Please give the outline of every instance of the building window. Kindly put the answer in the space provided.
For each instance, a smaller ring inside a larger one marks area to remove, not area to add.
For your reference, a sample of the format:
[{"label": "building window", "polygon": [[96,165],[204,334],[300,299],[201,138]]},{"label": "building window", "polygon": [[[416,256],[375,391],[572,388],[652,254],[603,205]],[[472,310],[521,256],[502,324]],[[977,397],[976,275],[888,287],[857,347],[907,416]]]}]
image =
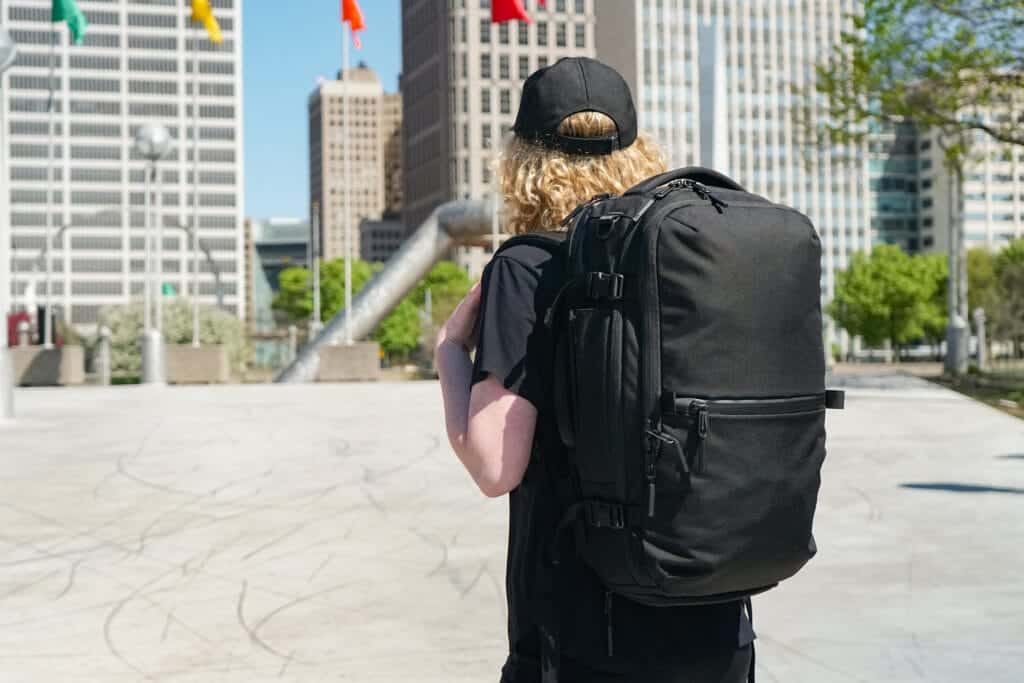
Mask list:
[{"label": "building window", "polygon": [[518,45],[525,46],[529,44],[529,24],[522,22],[517,22]]},{"label": "building window", "polygon": [[585,0],[574,0],[574,9],[577,14],[585,14]]},{"label": "building window", "polygon": [[464,44],[468,42],[468,36],[467,21],[466,17],[461,17],[460,20],[459,30],[460,36],[460,42]]},{"label": "building window", "polygon": [[469,102],[468,89],[463,86],[461,94],[461,109],[462,113],[467,114],[469,110]]},{"label": "building window", "polygon": [[545,56],[539,56],[538,59],[538,70],[544,68],[548,65],[548,58]]},{"label": "building window", "polygon": [[492,77],[491,68],[491,58],[490,54],[482,54],[480,61],[480,74],[482,79],[489,79]]},{"label": "building window", "polygon": [[555,12],[566,12],[566,0],[556,0],[555,5]]},{"label": "building window", "polygon": [[510,41],[510,30],[508,21],[499,25],[499,40],[500,44],[505,45],[509,45]]},{"label": "building window", "polygon": [[500,96],[500,113],[507,114],[511,113],[511,92],[507,89],[502,89]]},{"label": "building window", "polygon": [[480,20],[480,44],[489,44],[491,40],[490,32],[491,24],[490,18],[486,18]]},{"label": "building window", "polygon": [[499,78],[504,79],[510,79],[510,60],[508,55],[501,55],[499,58]]},{"label": "building window", "polygon": [[580,48],[585,47],[586,41],[586,26],[583,24],[576,24],[574,29],[575,31],[575,47]]},{"label": "building window", "polygon": [[462,129],[462,140],[464,149],[469,149],[470,145],[470,130],[468,124],[463,124]]},{"label": "building window", "polygon": [[492,126],[488,123],[482,124],[482,134],[481,145],[483,149],[491,149],[492,144]]},{"label": "building window", "polygon": [[466,80],[469,77],[468,72],[468,53],[464,52],[461,55],[461,77]]},{"label": "building window", "polygon": [[483,88],[481,91],[481,113],[491,113],[491,96],[489,88]]},{"label": "building window", "polygon": [[529,56],[520,56],[519,58],[518,75],[519,79],[524,80],[530,75],[529,62]]},{"label": "building window", "polygon": [[537,23],[537,45],[542,46],[548,46],[548,23],[543,21]]},{"label": "building window", "polygon": [[556,46],[561,47],[567,47],[567,27],[565,23],[558,23],[556,27]]}]

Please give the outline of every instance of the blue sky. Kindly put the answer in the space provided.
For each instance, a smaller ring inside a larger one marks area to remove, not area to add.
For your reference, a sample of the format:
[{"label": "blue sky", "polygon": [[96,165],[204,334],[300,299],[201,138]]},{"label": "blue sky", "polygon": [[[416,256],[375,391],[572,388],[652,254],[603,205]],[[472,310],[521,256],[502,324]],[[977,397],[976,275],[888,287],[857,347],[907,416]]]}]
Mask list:
[{"label": "blue sky", "polygon": [[[319,76],[334,77],[340,67],[342,34],[339,17],[340,0],[289,0],[285,2],[251,0],[245,3],[244,22],[244,68],[246,217],[306,217],[308,202],[308,134],[306,102]],[[362,50],[350,50],[352,65],[361,60],[378,72],[387,91],[397,90],[397,77],[401,67],[401,32],[399,0],[360,0],[368,29],[362,32]]]}]

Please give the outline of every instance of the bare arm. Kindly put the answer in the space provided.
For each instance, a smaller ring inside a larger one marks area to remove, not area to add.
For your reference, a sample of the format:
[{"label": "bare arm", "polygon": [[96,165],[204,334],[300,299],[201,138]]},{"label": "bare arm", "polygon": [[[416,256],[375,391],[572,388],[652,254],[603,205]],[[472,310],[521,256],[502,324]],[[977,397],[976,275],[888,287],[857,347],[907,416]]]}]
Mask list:
[{"label": "bare arm", "polygon": [[467,346],[479,308],[480,292],[478,284],[466,297],[442,328],[434,357],[441,383],[448,439],[454,451],[482,492],[491,498],[504,495],[520,484],[529,461],[537,415],[532,403],[505,388],[496,378],[490,377],[471,386],[472,367]]}]

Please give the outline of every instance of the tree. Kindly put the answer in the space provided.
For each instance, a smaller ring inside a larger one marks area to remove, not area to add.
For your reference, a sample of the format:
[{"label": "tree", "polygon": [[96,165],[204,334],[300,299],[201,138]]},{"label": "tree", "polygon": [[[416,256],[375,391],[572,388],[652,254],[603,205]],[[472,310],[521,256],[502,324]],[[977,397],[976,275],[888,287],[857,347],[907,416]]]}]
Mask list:
[{"label": "tree", "polygon": [[470,289],[472,282],[463,268],[450,261],[442,261],[435,266],[413,291],[412,295],[418,306],[423,304],[427,290],[431,290],[432,320],[435,325],[441,325],[451,314],[457,305]]},{"label": "tree", "polygon": [[996,281],[996,289],[991,317],[993,336],[1011,340],[1014,345],[1015,352],[1019,353],[1024,341],[1024,239],[1019,239],[1012,242],[994,257],[994,270]]},{"label": "tree", "polygon": [[[112,373],[121,376],[138,376],[141,368],[140,340],[143,333],[143,306],[141,302],[109,307],[101,310],[100,319],[111,331],[111,351]],[[229,313],[211,306],[200,306],[200,342],[205,345],[222,345],[226,348],[231,366],[235,370],[243,369],[248,359],[249,351],[243,322]],[[181,298],[174,298],[165,302],[163,308],[163,334],[165,341],[171,344],[189,344],[192,340],[193,321],[191,301]]]},{"label": "tree", "polygon": [[968,282],[968,309],[972,312],[979,307],[985,309],[988,314],[992,315],[997,294],[997,282],[994,255],[988,250],[984,248],[976,248],[968,251],[967,258]]},{"label": "tree", "polygon": [[910,257],[896,246],[882,245],[875,248],[870,255],[854,254],[849,268],[837,274],[835,298],[829,307],[829,313],[838,324],[854,335],[862,336],[869,346],[878,346],[889,340],[898,355],[899,347],[914,340],[933,335],[946,324],[940,294],[947,275],[945,263],[938,257]]},{"label": "tree", "polygon": [[912,121],[921,130],[938,129],[951,168],[961,168],[975,133],[1007,144],[1024,145],[1020,114],[1010,117],[1011,103],[1024,84],[1024,0],[865,0],[862,13],[852,17],[854,31],[846,31],[825,62],[816,66],[817,78],[812,92],[806,93],[809,103],[824,95],[825,106],[815,121],[805,119],[805,127],[820,144],[862,141],[874,126]]},{"label": "tree", "polygon": [[[418,346],[421,330],[419,311],[423,305],[426,289],[431,290],[434,321],[445,320],[470,287],[469,278],[463,269],[451,262],[441,262],[434,267],[398,305],[371,336],[380,343],[383,350],[390,355],[404,357]],[[288,268],[280,274],[280,292],[274,298],[273,308],[286,312],[294,321],[308,320],[312,313],[312,295],[309,270],[305,268]],[[330,319],[344,308],[344,259],[339,259],[321,264],[321,313],[323,322]],[[353,292],[357,294],[382,265],[356,261],[353,264]]]}]

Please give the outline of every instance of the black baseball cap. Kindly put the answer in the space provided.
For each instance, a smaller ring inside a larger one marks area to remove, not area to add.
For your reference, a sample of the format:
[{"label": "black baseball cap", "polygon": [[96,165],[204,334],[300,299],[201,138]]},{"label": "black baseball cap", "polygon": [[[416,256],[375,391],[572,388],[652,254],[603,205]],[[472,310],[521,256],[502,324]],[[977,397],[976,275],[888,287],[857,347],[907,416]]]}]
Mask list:
[{"label": "black baseball cap", "polygon": [[[628,147],[635,141],[637,134],[637,117],[631,92],[624,78],[613,68],[594,59],[582,57],[563,58],[535,72],[525,81],[516,120],[513,129],[517,136],[566,153],[589,155],[603,155]],[[616,125],[617,134],[598,137],[576,137],[563,135],[558,132],[558,127],[568,116],[585,111],[600,112],[610,117]]]}]

